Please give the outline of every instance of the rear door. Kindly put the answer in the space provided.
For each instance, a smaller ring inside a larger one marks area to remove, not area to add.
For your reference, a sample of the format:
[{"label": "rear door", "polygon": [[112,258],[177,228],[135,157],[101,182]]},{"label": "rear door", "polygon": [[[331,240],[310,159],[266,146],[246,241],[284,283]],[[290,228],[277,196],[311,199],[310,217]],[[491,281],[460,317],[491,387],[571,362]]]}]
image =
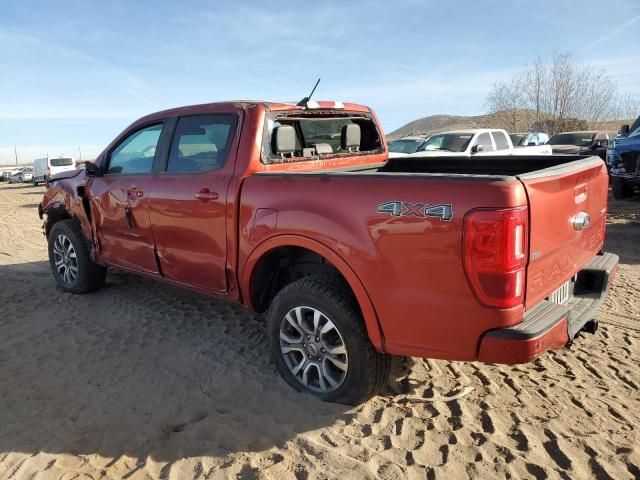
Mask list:
[{"label": "rear door", "polygon": [[529,203],[529,263],[527,271],[526,302],[527,308],[531,308],[561,286],[587,264],[589,260],[601,250],[604,233],[608,188],[608,175],[604,164],[599,158],[589,158],[519,176],[526,189]]},{"label": "rear door", "polygon": [[97,236],[102,256],[109,263],[148,273],[158,273],[153,248],[153,237],[149,217],[149,190],[156,152],[164,123],[155,123],[138,129],[129,134],[111,150],[107,157],[104,174],[93,178],[90,186]]},{"label": "rear door", "polygon": [[211,291],[222,292],[227,290],[226,268],[227,258],[227,216],[232,213],[227,207],[227,191],[234,170],[239,124],[238,112],[221,114],[185,116],[175,119],[171,141],[167,145],[164,166],[152,180],[150,217],[158,256],[163,276],[172,280]]}]

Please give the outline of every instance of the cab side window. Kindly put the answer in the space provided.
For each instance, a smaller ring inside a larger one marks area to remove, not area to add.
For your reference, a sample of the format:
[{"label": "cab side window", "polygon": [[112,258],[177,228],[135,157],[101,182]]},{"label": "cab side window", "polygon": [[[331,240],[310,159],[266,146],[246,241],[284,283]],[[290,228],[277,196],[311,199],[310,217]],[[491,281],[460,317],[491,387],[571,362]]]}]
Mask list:
[{"label": "cab side window", "polygon": [[218,169],[225,166],[232,141],[236,123],[236,115],[220,114],[217,115],[198,115],[182,117],[178,120],[173,138],[168,161],[167,172],[199,172]]},{"label": "cab side window", "polygon": [[507,139],[504,133],[499,131],[493,131],[492,133],[494,140],[496,144],[496,150],[506,150],[510,147],[509,146]]},{"label": "cab side window", "polygon": [[476,145],[484,147],[483,148],[482,152],[487,152],[494,151],[494,148],[492,143],[491,138],[488,132],[486,132],[479,135],[476,141]]},{"label": "cab side window", "polygon": [[162,129],[162,123],[144,128],[133,133],[124,139],[110,154],[107,174],[136,174],[151,173],[157,145],[159,140]]}]

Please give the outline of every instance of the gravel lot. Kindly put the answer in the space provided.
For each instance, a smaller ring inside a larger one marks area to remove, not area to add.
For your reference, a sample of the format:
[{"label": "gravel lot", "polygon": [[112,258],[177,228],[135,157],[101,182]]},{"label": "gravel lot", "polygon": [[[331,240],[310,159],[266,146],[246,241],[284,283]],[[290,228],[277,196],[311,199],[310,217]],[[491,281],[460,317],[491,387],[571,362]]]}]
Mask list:
[{"label": "gravel lot", "polygon": [[[512,367],[415,359],[396,359],[384,394],[357,408],[325,404],[294,392],[280,379],[268,357],[263,320],[239,307],[119,272],[110,272],[107,288],[91,295],[77,296],[57,292],[50,272],[36,208],[44,188],[0,183],[0,474],[0,478],[70,479],[305,478],[536,478],[640,478],[640,368],[640,198],[617,203],[611,199],[607,249],[620,255],[622,263],[610,297],[598,315],[600,328],[596,335],[584,335],[569,349],[549,353],[531,364]],[[451,402],[443,396],[464,394]]]}]

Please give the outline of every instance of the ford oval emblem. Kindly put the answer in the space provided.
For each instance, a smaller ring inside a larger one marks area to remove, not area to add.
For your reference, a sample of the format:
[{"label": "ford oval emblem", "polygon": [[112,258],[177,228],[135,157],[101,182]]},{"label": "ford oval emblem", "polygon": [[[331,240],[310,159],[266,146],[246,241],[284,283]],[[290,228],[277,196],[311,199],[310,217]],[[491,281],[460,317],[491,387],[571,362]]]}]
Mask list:
[{"label": "ford oval emblem", "polygon": [[582,230],[586,228],[590,225],[590,215],[585,212],[580,212],[574,216],[572,220],[573,228],[578,231]]}]

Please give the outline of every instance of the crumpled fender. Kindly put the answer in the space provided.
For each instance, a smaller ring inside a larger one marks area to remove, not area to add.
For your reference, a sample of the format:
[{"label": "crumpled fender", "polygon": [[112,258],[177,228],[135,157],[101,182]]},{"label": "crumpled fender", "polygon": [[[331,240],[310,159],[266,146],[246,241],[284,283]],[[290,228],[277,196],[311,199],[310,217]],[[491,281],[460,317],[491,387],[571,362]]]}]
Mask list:
[{"label": "crumpled fender", "polygon": [[81,170],[77,171],[70,171],[71,175],[57,175],[50,180],[49,186],[43,198],[38,207],[38,213],[41,220],[46,213],[47,217],[43,225],[45,237],[47,236],[52,225],[56,222],[65,218],[74,218],[78,220],[86,239],[92,239],[91,221],[83,203],[83,199],[86,183],[86,174]]}]

